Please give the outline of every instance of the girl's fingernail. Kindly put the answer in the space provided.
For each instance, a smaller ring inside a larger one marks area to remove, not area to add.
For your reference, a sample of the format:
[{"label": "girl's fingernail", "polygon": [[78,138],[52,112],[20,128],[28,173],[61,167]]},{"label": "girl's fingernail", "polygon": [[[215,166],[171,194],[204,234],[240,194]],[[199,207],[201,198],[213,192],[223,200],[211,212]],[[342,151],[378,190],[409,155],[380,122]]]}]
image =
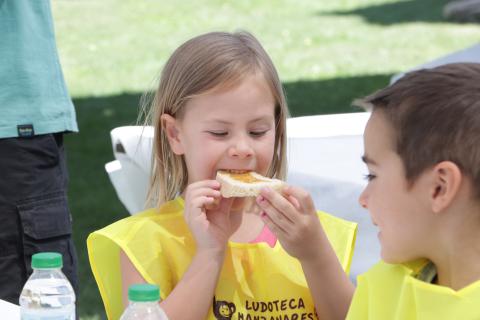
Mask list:
[{"label": "girl's fingernail", "polygon": [[266,213],[267,212],[263,211],[262,210],[261,215],[262,218],[266,217]]}]

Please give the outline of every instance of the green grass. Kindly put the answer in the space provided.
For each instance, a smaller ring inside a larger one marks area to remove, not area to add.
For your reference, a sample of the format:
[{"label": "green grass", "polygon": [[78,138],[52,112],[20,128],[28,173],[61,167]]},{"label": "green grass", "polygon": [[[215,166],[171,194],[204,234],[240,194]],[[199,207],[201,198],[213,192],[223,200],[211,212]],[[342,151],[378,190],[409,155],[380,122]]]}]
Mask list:
[{"label": "green grass", "polygon": [[139,95],[150,89],[163,64],[174,49],[188,38],[207,31],[245,29],[254,33],[261,41],[277,66],[286,90],[291,112],[294,116],[356,111],[349,106],[352,99],[366,94],[387,84],[391,75],[450,52],[472,45],[480,40],[480,26],[472,24],[458,25],[442,20],[441,10],[446,0],[418,0],[396,1],[376,0],[298,1],[257,1],[253,0],[231,1],[210,0],[194,1],[124,0],[81,1],[53,0],[53,6],[58,46],[67,83],[75,104],[81,133],[67,136],[66,142],[70,176],[69,198],[74,220],[74,234],[79,256],[81,288],[79,299],[79,309],[82,319],[101,319],[105,317],[102,304],[88,264],[85,243],[88,233],[128,215],[119,202],[104,170],[104,164],[112,159],[109,131],[114,127],[136,123]]}]

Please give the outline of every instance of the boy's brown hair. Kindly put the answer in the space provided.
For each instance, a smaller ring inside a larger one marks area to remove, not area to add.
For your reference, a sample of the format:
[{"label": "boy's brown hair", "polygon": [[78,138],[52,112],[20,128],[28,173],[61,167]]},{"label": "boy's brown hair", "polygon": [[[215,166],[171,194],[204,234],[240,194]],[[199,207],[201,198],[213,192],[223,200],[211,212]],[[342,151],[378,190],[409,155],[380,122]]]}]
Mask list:
[{"label": "boy's brown hair", "polygon": [[354,104],[372,111],[381,110],[394,129],[395,136],[394,147],[401,158],[405,168],[407,179],[411,185],[419,175],[427,169],[442,161],[452,161],[459,167],[463,174],[472,180],[475,197],[480,198],[480,63],[456,63],[441,66],[431,69],[424,69],[408,73],[395,83],[360,100],[356,100]]}]

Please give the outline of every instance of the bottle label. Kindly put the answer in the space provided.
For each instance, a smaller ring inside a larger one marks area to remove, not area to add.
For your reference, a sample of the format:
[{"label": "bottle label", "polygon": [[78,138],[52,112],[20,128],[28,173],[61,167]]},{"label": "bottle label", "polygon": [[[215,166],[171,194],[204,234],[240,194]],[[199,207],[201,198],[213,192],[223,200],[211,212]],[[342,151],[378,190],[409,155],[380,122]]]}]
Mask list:
[{"label": "bottle label", "polygon": [[21,311],[21,319],[24,320],[75,320],[75,307],[71,308],[63,308],[59,310],[52,309],[48,310],[42,309],[34,310],[36,309],[24,310]]}]

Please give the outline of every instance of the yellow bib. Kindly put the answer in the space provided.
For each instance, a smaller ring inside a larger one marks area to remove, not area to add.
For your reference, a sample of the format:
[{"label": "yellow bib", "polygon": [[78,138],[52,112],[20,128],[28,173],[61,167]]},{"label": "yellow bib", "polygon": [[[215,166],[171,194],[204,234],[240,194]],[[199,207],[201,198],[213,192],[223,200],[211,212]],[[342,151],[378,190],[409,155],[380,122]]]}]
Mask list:
[{"label": "yellow bib", "polygon": [[458,291],[442,286],[432,284],[419,280],[415,276],[428,261],[424,260],[419,260],[408,264],[394,265],[381,262],[364,274],[358,277],[358,285],[346,320],[382,320],[386,319],[395,320],[445,320],[458,319],[467,320],[480,319],[480,280]]},{"label": "yellow bib", "polygon": [[[90,264],[99,288],[109,319],[118,319],[123,310],[119,253],[122,249],[146,281],[160,285],[162,299],[166,298],[180,280],[187,269],[195,253],[195,242],[183,218],[184,199],[178,198],[165,204],[159,209],[151,209],[139,214],[121,220],[91,234],[87,241]],[[288,255],[277,241],[273,249],[265,243],[237,243],[229,242],[226,256],[209,313],[208,319],[283,319],[316,319],[314,306],[299,262]],[[331,242],[344,269],[349,270],[356,233],[356,224],[319,212],[319,218]]]}]

